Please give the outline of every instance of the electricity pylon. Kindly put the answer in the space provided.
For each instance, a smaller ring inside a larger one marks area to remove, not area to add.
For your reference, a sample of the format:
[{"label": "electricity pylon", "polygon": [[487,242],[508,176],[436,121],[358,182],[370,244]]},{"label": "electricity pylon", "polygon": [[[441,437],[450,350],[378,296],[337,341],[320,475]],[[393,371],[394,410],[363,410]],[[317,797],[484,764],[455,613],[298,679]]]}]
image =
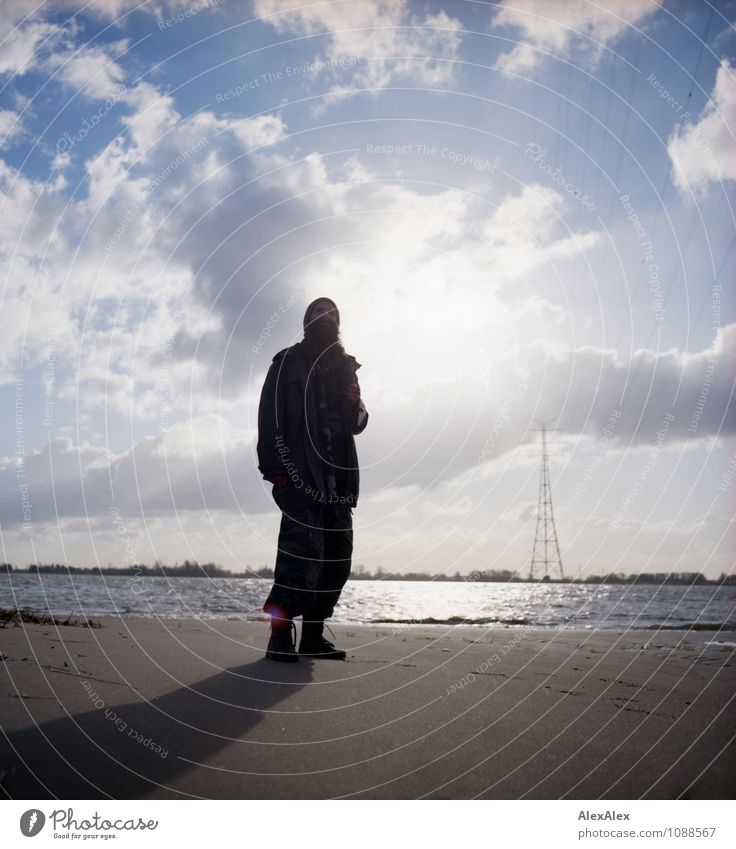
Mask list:
[{"label": "electricity pylon", "polygon": [[554,521],[547,449],[546,426],[545,422],[541,422],[541,464],[536,528],[529,575],[530,580],[543,576],[535,574],[544,568],[543,577],[551,578],[550,572],[554,569],[559,569],[560,578],[564,578],[562,562],[556,529]]}]

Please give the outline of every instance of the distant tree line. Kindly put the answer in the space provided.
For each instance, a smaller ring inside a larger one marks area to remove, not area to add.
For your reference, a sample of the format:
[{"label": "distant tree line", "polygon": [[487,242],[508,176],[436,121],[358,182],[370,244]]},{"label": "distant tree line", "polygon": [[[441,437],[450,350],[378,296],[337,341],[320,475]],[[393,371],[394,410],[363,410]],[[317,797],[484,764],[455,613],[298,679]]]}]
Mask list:
[{"label": "distant tree line", "polygon": [[248,568],[247,573],[235,572],[213,563],[200,564],[196,561],[185,560],[183,564],[168,566],[157,560],[152,567],[142,563],[121,567],[114,566],[85,568],[62,564],[31,564],[24,569],[5,563],[0,565],[0,573],[6,572],[44,574],[58,574],[93,575],[137,577],[143,576],[156,577],[209,577],[214,578],[273,577],[273,570],[266,567],[254,570]]},{"label": "distant tree line", "polygon": [[[266,566],[256,568],[246,567],[246,572],[235,572],[213,563],[200,564],[196,561],[185,560],[183,564],[168,566],[157,560],[152,566],[137,564],[121,567],[94,567],[90,569],[55,563],[47,564],[37,563],[23,568],[7,563],[0,564],[0,573],[71,574],[80,575],[172,577],[245,578],[273,579],[273,568]],[[544,576],[542,582],[557,583],[691,585],[712,585],[717,584],[736,585],[736,575],[722,573],[719,579],[707,579],[702,573],[688,572],[629,574],[612,572],[604,575],[592,575],[561,579]],[[452,575],[446,574],[433,575],[422,572],[394,573],[384,571],[380,566],[373,574],[360,563],[352,570],[351,580],[462,582],[538,583],[519,573],[509,570],[497,570],[475,571],[464,575],[457,571]]]}]

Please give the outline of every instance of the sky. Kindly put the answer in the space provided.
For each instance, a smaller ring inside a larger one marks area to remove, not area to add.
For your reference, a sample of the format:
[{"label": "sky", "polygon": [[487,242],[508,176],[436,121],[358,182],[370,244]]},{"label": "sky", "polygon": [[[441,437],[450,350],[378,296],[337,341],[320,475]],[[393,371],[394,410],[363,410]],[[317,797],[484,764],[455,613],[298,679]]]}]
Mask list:
[{"label": "sky", "polygon": [[736,4],[647,0],[447,0],[441,1],[135,0],[6,0],[0,7],[0,263],[2,282],[0,354],[0,558],[17,566],[53,561],[85,567],[193,560],[218,563],[239,573],[274,563],[280,515],[256,466],[257,408],[263,380],[274,353],[301,339],[304,308],[316,296],[329,296],[340,306],[342,343],[356,358],[369,424],[356,440],[361,472],[353,564],[393,572],[462,573],[496,568],[529,572],[537,513],[541,421],[548,427],[550,482],[565,576],[615,572],[700,572],[713,579],[733,569],[736,459],[734,401],[736,346],[734,182],[736,178]]}]

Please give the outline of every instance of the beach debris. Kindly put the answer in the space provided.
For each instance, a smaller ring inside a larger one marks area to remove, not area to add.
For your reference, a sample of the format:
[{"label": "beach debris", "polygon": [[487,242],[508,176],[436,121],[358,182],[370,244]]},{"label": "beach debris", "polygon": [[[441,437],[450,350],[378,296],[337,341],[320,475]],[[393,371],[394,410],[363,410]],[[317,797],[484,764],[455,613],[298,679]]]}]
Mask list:
[{"label": "beach debris", "polygon": [[44,614],[38,614],[26,609],[22,608],[20,609],[0,609],[0,627],[6,627],[11,623],[16,627],[20,627],[21,623],[25,622],[46,625],[57,625],[96,628],[102,628],[102,623],[89,619],[82,620],[72,619],[69,615],[64,620]]}]

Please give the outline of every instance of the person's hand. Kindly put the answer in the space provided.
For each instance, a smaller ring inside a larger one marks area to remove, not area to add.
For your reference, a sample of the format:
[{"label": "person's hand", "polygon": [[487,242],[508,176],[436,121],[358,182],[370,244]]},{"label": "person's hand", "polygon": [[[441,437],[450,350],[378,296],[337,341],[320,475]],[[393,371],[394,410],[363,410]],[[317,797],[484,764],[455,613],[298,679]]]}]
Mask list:
[{"label": "person's hand", "polygon": [[353,404],[357,404],[360,400],[360,389],[359,385],[355,383],[352,383],[347,386],[345,391],[345,395]]},{"label": "person's hand", "polygon": [[274,475],[265,476],[266,480],[271,483],[275,486],[285,486],[288,480],[287,475],[283,474],[276,474]]}]

